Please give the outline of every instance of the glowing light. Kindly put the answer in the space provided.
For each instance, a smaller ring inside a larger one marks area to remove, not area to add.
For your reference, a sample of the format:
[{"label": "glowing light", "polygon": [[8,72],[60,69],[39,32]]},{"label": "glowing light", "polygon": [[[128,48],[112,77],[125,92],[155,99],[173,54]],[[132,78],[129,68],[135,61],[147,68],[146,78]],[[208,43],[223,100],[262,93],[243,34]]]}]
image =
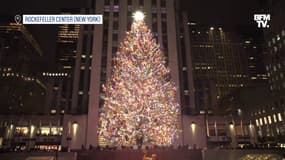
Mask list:
[{"label": "glowing light", "polygon": [[178,124],[179,120],[178,116],[180,112],[176,97],[176,89],[174,83],[169,80],[170,71],[166,64],[165,57],[155,39],[143,20],[144,14],[138,11],[134,15],[135,20],[120,47],[113,61],[113,69],[110,77],[105,85],[103,85],[103,97],[104,103],[99,115],[99,145],[118,146],[151,145],[156,145],[160,146],[173,144],[177,138],[179,133]]},{"label": "glowing light", "polygon": [[144,12],[138,11],[136,11],[133,15],[134,20],[137,21],[143,21],[145,16],[143,13]]},{"label": "glowing light", "polygon": [[194,134],[196,129],[196,125],[195,122],[192,122],[191,124],[192,134]]},{"label": "glowing light", "polygon": [[35,126],[33,125],[31,125],[30,137],[32,137],[34,133],[35,129]]},{"label": "glowing light", "polygon": [[73,135],[76,136],[78,129],[78,123],[74,122],[73,121],[72,127],[73,131]]},{"label": "glowing light", "polygon": [[234,128],[234,124],[231,122],[229,125],[230,129],[233,130]]}]

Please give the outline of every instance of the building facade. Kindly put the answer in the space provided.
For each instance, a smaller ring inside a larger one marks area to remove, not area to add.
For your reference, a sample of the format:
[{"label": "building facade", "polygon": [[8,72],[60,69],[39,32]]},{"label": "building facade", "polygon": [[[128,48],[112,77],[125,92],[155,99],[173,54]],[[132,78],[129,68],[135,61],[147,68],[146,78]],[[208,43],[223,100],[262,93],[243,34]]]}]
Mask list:
[{"label": "building facade", "polygon": [[179,34],[180,48],[180,57],[189,57],[187,58],[182,58],[180,70],[182,103],[185,107],[185,112],[189,114],[219,113],[221,109],[219,107],[220,102],[230,94],[236,90],[239,90],[248,87],[255,87],[266,84],[267,80],[267,77],[263,68],[263,64],[259,64],[261,58],[262,61],[262,40],[257,40],[249,35],[247,36],[237,29],[233,28],[218,26],[203,25],[190,21],[186,13],[182,13],[180,20],[181,21]]},{"label": "building facade", "polygon": [[284,126],[285,110],[284,104],[285,94],[285,80],[284,76],[285,72],[285,25],[284,21],[285,15],[284,9],[285,5],[284,1],[279,0],[275,1],[265,1],[264,5],[264,9],[262,13],[270,14],[271,18],[269,22],[269,28],[264,29],[265,43],[265,49],[264,53],[265,59],[266,71],[268,78],[268,87],[270,91],[270,96],[266,97],[266,101],[261,101],[258,105],[252,106],[252,110],[248,113],[252,122],[258,129],[258,137],[261,143],[274,145],[280,147],[284,146],[285,140],[285,130]]}]

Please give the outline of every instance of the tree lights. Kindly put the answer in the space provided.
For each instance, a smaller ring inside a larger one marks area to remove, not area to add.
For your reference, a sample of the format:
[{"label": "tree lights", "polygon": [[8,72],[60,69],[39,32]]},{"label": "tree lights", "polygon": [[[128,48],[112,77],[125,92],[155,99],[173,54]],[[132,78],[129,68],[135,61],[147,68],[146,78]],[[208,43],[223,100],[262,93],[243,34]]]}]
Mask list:
[{"label": "tree lights", "polygon": [[135,20],[131,27],[131,31],[127,32],[124,41],[120,44],[120,48],[113,60],[114,64],[111,76],[106,85],[103,86],[104,96],[104,104],[100,112],[99,133],[99,138],[105,145],[112,146],[154,145],[171,145],[176,138],[179,130],[178,126],[179,106],[176,100],[176,89],[171,81],[169,77],[171,71],[165,65],[165,59],[159,46],[146,25],[143,20],[144,16],[143,12],[136,12],[134,15]]}]

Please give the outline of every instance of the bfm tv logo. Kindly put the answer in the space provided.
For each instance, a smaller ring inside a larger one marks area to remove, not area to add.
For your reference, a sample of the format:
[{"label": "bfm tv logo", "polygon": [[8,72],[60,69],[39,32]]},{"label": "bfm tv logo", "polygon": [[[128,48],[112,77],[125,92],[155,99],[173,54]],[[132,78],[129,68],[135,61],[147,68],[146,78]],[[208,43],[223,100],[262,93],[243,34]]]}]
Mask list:
[{"label": "bfm tv logo", "polygon": [[270,20],[270,14],[254,14],[254,20],[256,21],[258,28],[269,28],[268,20],[269,22]]}]

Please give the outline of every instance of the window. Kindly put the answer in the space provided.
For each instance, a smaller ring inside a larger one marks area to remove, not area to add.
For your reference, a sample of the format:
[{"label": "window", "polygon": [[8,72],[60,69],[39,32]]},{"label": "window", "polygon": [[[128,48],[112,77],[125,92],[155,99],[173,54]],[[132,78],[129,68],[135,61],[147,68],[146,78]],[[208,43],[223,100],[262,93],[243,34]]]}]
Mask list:
[{"label": "window", "polygon": [[277,114],[278,118],[278,121],[281,122],[282,120],[282,118],[281,113],[279,113]]},{"label": "window", "polygon": [[154,33],[154,37],[155,36],[155,32],[157,32],[157,23],[155,22],[153,23],[152,24],[152,29]]},{"label": "window", "polygon": [[264,119],[264,123],[266,126],[267,122],[267,118],[266,117],[262,118]]},{"label": "window", "polygon": [[260,126],[264,125],[263,124],[262,118],[259,119]]},{"label": "window", "polygon": [[259,122],[257,118],[256,121],[256,126],[259,126]]},{"label": "window", "polygon": [[54,109],[53,109],[49,112],[52,114],[56,114],[56,110]]},{"label": "window", "polygon": [[118,0],[114,0],[114,5],[118,5],[119,1]]},{"label": "window", "polygon": [[16,127],[15,130],[15,135],[20,136],[26,136],[28,133],[28,127]]},{"label": "window", "polygon": [[152,0],[152,6],[156,6],[157,4],[157,0]]},{"label": "window", "polygon": [[118,41],[118,34],[113,34],[113,41]]},{"label": "window", "polygon": [[276,124],[277,120],[277,119],[275,114],[273,114],[273,119]]},{"label": "window", "polygon": [[41,135],[49,135],[50,133],[50,128],[48,127],[41,127],[40,130]]},{"label": "window", "polygon": [[105,5],[110,5],[110,0],[105,0]]},{"label": "window", "polygon": [[117,51],[117,47],[112,47],[112,54],[115,55]]},{"label": "window", "polygon": [[113,14],[114,18],[118,18],[119,17],[119,13],[117,12],[112,13],[114,14],[114,16]]},{"label": "window", "polygon": [[271,124],[272,123],[271,118],[271,116],[266,117],[268,118],[268,123]]},{"label": "window", "polygon": [[113,24],[113,30],[118,30],[118,21],[114,21]]},{"label": "window", "polygon": [[161,0],[161,7],[166,7],[166,0]]},{"label": "window", "polygon": [[144,5],[144,0],[139,0],[139,5],[142,6]]}]

